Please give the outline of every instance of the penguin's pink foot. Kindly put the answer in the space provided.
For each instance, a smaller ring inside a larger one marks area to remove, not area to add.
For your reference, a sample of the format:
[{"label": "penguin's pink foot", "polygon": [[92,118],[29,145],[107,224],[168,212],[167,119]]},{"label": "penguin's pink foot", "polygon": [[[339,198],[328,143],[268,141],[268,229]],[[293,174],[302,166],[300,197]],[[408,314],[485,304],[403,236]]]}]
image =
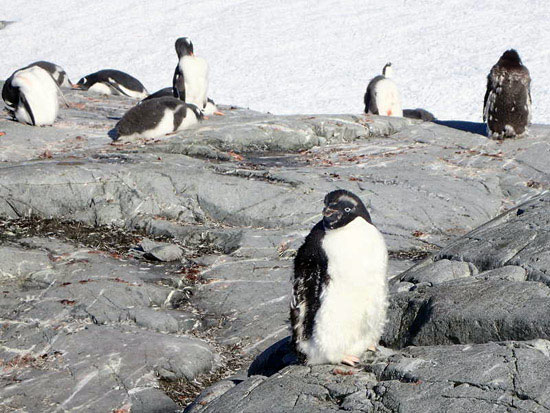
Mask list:
[{"label": "penguin's pink foot", "polygon": [[347,355],[342,359],[341,363],[347,365],[354,367],[355,365],[356,364],[360,362],[360,360],[358,357],[351,355]]},{"label": "penguin's pink foot", "polygon": [[223,112],[217,111],[213,113],[215,114],[213,115],[221,116],[225,116],[225,114]]}]

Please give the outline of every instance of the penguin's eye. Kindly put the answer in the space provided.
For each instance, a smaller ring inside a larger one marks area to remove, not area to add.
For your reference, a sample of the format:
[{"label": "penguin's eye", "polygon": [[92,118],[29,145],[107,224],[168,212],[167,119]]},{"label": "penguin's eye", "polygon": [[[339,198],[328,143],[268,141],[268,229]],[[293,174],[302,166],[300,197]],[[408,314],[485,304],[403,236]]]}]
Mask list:
[{"label": "penguin's eye", "polygon": [[349,207],[347,207],[343,210],[347,213],[349,213],[351,210],[351,208]]}]

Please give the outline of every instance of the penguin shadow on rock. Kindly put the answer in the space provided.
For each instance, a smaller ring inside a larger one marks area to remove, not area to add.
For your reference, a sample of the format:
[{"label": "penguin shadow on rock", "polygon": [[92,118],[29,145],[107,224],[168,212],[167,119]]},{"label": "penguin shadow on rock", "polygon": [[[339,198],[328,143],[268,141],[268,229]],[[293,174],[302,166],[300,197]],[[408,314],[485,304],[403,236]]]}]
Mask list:
[{"label": "penguin shadow on rock", "polygon": [[478,122],[461,121],[453,120],[444,120],[434,119],[433,122],[437,124],[461,131],[468,132],[481,135],[483,136],[487,136],[486,126],[484,123]]},{"label": "penguin shadow on rock", "polygon": [[375,354],[384,328],[388,303],[388,288],[387,271],[388,253],[384,238],[372,221],[370,215],[361,199],[352,192],[340,189],[328,193],[324,199],[323,218],[312,229],[297,252],[294,262],[293,293],[290,305],[290,319],[293,337],[284,339],[273,345],[251,364],[249,372],[255,374],[271,374],[286,365],[298,362],[309,365],[326,364],[344,364],[355,367],[368,350]]}]

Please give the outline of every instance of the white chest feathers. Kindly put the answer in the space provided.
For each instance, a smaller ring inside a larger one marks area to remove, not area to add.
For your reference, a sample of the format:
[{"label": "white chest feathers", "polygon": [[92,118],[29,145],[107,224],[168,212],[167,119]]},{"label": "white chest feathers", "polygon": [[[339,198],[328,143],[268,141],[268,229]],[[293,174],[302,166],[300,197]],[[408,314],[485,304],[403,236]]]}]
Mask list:
[{"label": "white chest feathers", "polygon": [[[27,101],[34,117],[35,123],[38,126],[53,124],[58,114],[59,107],[56,83],[48,72],[38,66],[33,66],[26,69],[16,72],[12,81],[13,86],[18,87],[20,92]],[[32,124],[32,120],[30,115],[23,105],[19,104],[15,113],[16,118],[23,123]]]},{"label": "white chest feathers", "polygon": [[400,93],[394,81],[388,78],[384,78],[377,82],[374,88],[373,93],[379,115],[384,116],[393,116],[402,117],[403,113]]},{"label": "white chest feathers", "polygon": [[180,59],[179,65],[184,76],[185,98],[185,102],[194,104],[201,109],[205,108],[207,101],[208,77],[208,65],[205,59],[195,56],[185,56]]},{"label": "white chest feathers", "polygon": [[387,294],[387,249],[382,235],[375,227],[359,217],[342,228],[327,231],[322,243],[322,247],[328,258],[328,274],[331,279],[321,295],[321,305],[315,317],[312,337],[308,340],[298,344],[301,351],[307,355],[309,364],[338,363],[345,357],[350,355],[358,357],[368,348],[377,345],[383,331],[388,303]]}]

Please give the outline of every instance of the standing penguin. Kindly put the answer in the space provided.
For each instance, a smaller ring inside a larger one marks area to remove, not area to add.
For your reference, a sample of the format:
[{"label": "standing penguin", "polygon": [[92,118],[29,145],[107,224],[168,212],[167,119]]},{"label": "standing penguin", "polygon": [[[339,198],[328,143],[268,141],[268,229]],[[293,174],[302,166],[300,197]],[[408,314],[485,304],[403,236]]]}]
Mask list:
[{"label": "standing penguin", "polygon": [[369,82],[364,98],[365,108],[365,113],[387,116],[403,117],[403,112],[400,94],[396,84],[391,79],[393,72],[391,63],[387,63],[383,69],[383,74],[375,77]]},{"label": "standing penguin", "polygon": [[36,66],[40,67],[48,72],[52,77],[59,87],[71,87],[72,83],[69,79],[65,70],[60,66],[50,62],[44,61],[36,61],[27,67]]},{"label": "standing penguin", "polygon": [[179,60],[173,78],[173,86],[174,96],[185,102],[194,104],[202,110],[204,110],[208,102],[207,98],[208,78],[208,65],[205,59],[194,55],[192,42],[186,37],[176,39],[175,47]]},{"label": "standing penguin", "polygon": [[369,213],[360,199],[354,194],[345,190],[336,190],[326,195],[324,200],[323,219],[315,225],[298,251],[294,264],[293,297],[290,308],[290,317],[293,331],[292,342],[299,358],[309,364],[340,363],[354,365],[365,350],[375,348],[381,336],[385,322],[388,303],[387,292],[387,249],[382,235],[372,223]]},{"label": "standing penguin", "polygon": [[484,99],[484,107],[483,120],[487,122],[487,131],[489,138],[502,139],[520,136],[526,132],[531,118],[531,112],[530,75],[528,70],[522,63],[516,50],[512,49],[506,51],[492,68],[487,78],[487,87]]},{"label": "standing penguin", "polygon": [[140,81],[128,74],[119,70],[109,69],[105,69],[88,75],[80,79],[75,88],[82,89],[92,92],[108,95],[121,95],[143,99],[148,96],[148,92]]},{"label": "standing penguin", "polygon": [[114,140],[121,138],[125,140],[130,140],[138,138],[156,138],[185,129],[197,123],[203,116],[202,112],[194,104],[187,104],[173,97],[162,97],[143,101],[126,112],[120,121],[116,124]]},{"label": "standing penguin", "polygon": [[2,90],[2,97],[15,118],[20,122],[35,126],[41,126],[53,124],[57,116],[59,108],[58,93],[58,87],[50,73],[38,66],[29,66],[14,72],[6,81]]}]

